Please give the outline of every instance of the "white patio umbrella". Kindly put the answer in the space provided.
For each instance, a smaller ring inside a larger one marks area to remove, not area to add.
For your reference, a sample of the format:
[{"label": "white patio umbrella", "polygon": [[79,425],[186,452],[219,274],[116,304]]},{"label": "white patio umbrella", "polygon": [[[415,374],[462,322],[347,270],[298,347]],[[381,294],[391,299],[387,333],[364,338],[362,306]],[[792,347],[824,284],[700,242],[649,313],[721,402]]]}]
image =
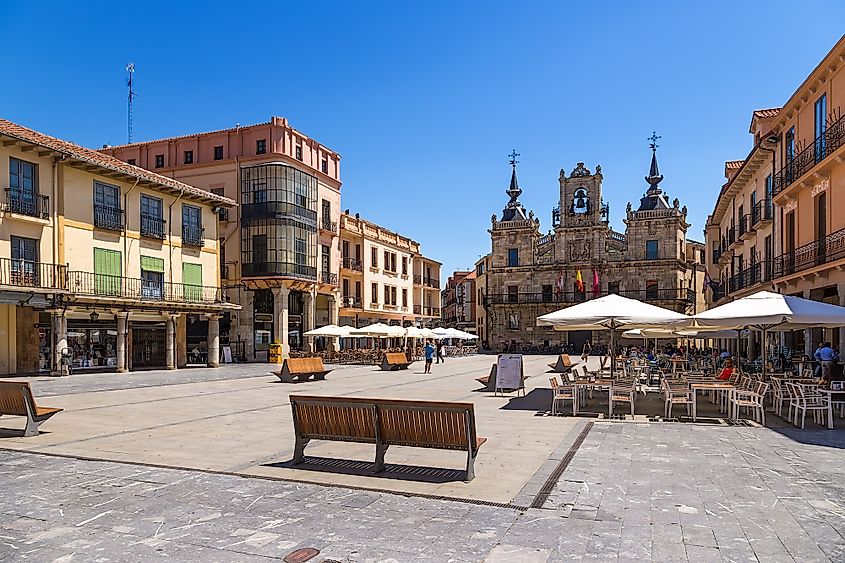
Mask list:
[{"label": "white patio umbrella", "polygon": [[347,326],[341,326],[330,324],[305,332],[304,335],[307,336],[328,337],[333,338],[341,338],[348,337],[350,332],[354,328]]},{"label": "white patio umbrella", "polygon": [[478,338],[473,334],[453,328],[437,328],[433,330],[436,334],[443,338],[451,338],[463,340],[469,340]]},{"label": "white patio umbrella", "polygon": [[594,299],[538,317],[537,324],[541,326],[552,326],[557,330],[611,330],[611,377],[615,369],[616,349],[616,337],[619,330],[639,328],[664,328],[682,325],[689,322],[689,317],[673,311],[614,294]]},{"label": "white patio umbrella", "polygon": [[[748,328],[762,331],[762,349],[765,355],[768,331],[772,329],[781,330],[792,330],[808,328],[835,328],[845,325],[845,307],[810,300],[766,291],[761,291],[693,316],[690,328],[731,328],[735,329]],[[766,358],[763,357],[762,374],[766,374]]]},{"label": "white patio umbrella", "polygon": [[[707,329],[695,330],[691,329],[679,330],[652,328],[654,329],[633,329],[623,332],[622,336],[630,338],[671,338],[675,337],[696,339],[697,338],[732,338],[737,336],[737,330],[733,329],[729,330],[705,330]],[[741,331],[743,336],[748,331]]]},{"label": "white patio umbrella", "polygon": [[376,323],[356,329],[351,329],[348,336],[355,337],[367,337],[380,338],[403,337],[405,336],[405,328],[398,326],[392,326],[381,323]]},{"label": "white patio umbrella", "polygon": [[440,338],[433,330],[425,328],[420,328],[411,326],[405,329],[405,336],[408,338]]}]

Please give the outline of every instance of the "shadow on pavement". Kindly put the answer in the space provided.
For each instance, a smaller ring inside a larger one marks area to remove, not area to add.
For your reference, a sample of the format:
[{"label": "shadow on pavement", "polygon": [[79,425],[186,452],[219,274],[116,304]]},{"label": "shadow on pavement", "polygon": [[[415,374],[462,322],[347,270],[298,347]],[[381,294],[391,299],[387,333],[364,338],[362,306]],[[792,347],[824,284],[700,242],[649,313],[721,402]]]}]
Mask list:
[{"label": "shadow on pavement", "polygon": [[375,476],[388,479],[434,483],[445,483],[466,480],[466,472],[461,470],[413,466],[386,463],[384,472],[374,473],[374,465],[372,461],[351,460],[306,456],[304,462],[293,466],[291,461],[263,464],[264,467],[281,468],[349,475],[368,476]]}]

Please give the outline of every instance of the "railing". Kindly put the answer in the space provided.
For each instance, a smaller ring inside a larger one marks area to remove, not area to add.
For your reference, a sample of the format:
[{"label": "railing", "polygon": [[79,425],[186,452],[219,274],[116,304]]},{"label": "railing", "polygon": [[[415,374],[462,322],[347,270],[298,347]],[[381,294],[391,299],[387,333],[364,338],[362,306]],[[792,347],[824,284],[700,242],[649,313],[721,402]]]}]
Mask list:
[{"label": "railing", "polygon": [[838,260],[845,258],[845,229],[841,229],[821,239],[816,240],[776,257],[774,265],[774,278],[785,276]]},{"label": "railing", "polygon": [[437,289],[441,288],[440,287],[440,281],[439,279],[431,278],[427,278],[427,277],[423,279],[423,285],[429,287]]},{"label": "railing", "polygon": [[124,213],[122,209],[109,206],[95,204],[93,207],[94,213],[94,226],[102,229],[116,231],[123,231],[124,225]]},{"label": "railing", "polygon": [[416,285],[422,285],[422,276],[420,275],[414,275],[413,278],[413,283]]},{"label": "railing", "polygon": [[555,241],[555,235],[553,234],[548,234],[543,236],[538,239],[538,246],[542,246]]},{"label": "railing", "polygon": [[341,267],[347,269],[358,271],[363,271],[363,262],[358,259],[347,257],[343,257]]},{"label": "railing", "polygon": [[323,230],[335,233],[337,232],[337,222],[335,221],[328,220],[324,218],[319,226]]},{"label": "railing", "polygon": [[714,245],[713,249],[712,250],[712,263],[716,264],[717,263],[718,263],[721,257],[722,251],[719,245]]},{"label": "railing", "polygon": [[497,221],[492,224],[493,230],[511,229],[520,228],[526,228],[531,227],[535,224],[532,220],[515,220],[511,221]]},{"label": "railing", "polygon": [[182,244],[188,246],[199,247],[203,247],[205,243],[204,238],[204,228],[196,226],[189,226],[183,225],[182,230]]},{"label": "railing", "polygon": [[761,261],[753,264],[728,279],[725,290],[725,295],[730,294],[755,285],[772,279],[772,265],[770,261]]},{"label": "railing", "polygon": [[63,265],[8,258],[0,258],[0,285],[32,288],[55,289],[67,289],[67,266]]},{"label": "railing", "polygon": [[5,211],[12,213],[45,219],[50,218],[50,208],[48,196],[13,188],[6,188]]},{"label": "railing", "polygon": [[420,315],[422,311],[422,307],[419,305],[414,305],[413,308],[413,313],[417,315]]},{"label": "railing", "polygon": [[749,230],[750,216],[746,214],[747,215],[742,215],[739,219],[738,234],[740,238],[744,236]]},{"label": "railing", "polygon": [[662,209],[638,211],[630,211],[629,216],[636,219],[647,219],[660,218],[673,217],[681,214],[681,210],[674,209]]},{"label": "railing", "polygon": [[338,284],[338,276],[336,273],[328,272],[322,272],[321,277],[321,281],[323,284],[336,285]]},{"label": "railing", "polygon": [[140,235],[163,240],[165,237],[165,227],[166,221],[162,218],[147,214],[141,214],[140,231]]},{"label": "railing", "polygon": [[[593,297],[592,292],[581,293],[581,292],[568,291],[555,293],[531,292],[496,294],[487,295],[484,300],[485,305],[543,303],[578,303]],[[626,290],[614,292],[619,295],[642,301],[678,301],[691,302],[695,300],[694,290],[686,289],[667,288],[660,289]],[[602,291],[599,296],[609,295],[607,291]]]},{"label": "railing", "polygon": [[361,297],[357,297],[343,296],[341,299],[340,307],[355,308],[362,308],[362,302]]},{"label": "railing", "polygon": [[627,243],[627,237],[624,233],[620,233],[612,230],[610,232],[610,239],[616,241],[624,243]]},{"label": "railing", "polygon": [[293,263],[283,262],[254,262],[252,263],[242,263],[242,277],[273,276],[289,277],[313,281],[317,281],[317,271],[316,267]]},{"label": "railing", "polygon": [[751,218],[751,223],[755,226],[764,221],[771,221],[773,212],[771,200],[767,199],[758,201],[752,209]]},{"label": "railing", "polygon": [[165,282],[157,282],[143,279],[109,275],[78,271],[70,271],[68,275],[68,287],[69,291],[76,294],[137,300],[170,302],[221,303],[225,301],[225,295],[219,287]]},{"label": "railing", "polygon": [[845,140],[845,115],[832,124],[806,148],[800,152],[781,169],[773,178],[773,195],[777,195],[795,182],[807,172],[844,144]]},{"label": "railing", "polygon": [[423,314],[427,316],[431,316],[440,317],[441,310],[440,308],[432,307],[424,307],[423,310]]}]

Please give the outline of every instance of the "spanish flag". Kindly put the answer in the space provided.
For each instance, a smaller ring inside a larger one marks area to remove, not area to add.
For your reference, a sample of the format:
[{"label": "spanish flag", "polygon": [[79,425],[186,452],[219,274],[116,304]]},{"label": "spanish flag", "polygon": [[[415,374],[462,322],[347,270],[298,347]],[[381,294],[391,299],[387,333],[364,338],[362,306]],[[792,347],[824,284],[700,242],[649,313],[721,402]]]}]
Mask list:
[{"label": "spanish flag", "polygon": [[579,292],[583,292],[585,291],[585,287],[582,276],[581,269],[577,270],[576,279],[576,287]]}]

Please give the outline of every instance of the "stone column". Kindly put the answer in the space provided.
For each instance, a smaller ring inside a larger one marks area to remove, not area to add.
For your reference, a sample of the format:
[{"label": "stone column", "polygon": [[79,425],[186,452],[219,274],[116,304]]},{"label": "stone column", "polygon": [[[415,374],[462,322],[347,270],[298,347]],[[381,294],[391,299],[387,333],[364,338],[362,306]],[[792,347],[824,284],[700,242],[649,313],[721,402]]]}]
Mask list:
[{"label": "stone column", "polygon": [[127,366],[127,346],[128,324],[129,312],[120,312],[116,314],[117,320],[116,355],[117,369],[117,373],[124,373],[128,371]]},{"label": "stone column", "polygon": [[219,367],[220,340],[219,337],[219,321],[220,315],[214,314],[208,316],[208,338],[207,363],[208,367],[216,368]]},{"label": "stone column", "polygon": [[288,319],[289,311],[288,302],[290,289],[284,286],[279,288],[273,288],[274,303],[275,343],[282,344],[283,357],[289,357],[290,353],[290,349],[288,337]]},{"label": "stone column", "polygon": [[177,369],[176,352],[176,344],[175,340],[177,315],[167,315],[166,320],[166,369],[171,370]]},{"label": "stone column", "polygon": [[53,341],[54,343],[53,351],[51,375],[58,376],[68,375],[68,369],[62,362],[62,354],[63,350],[69,350],[67,339],[67,321],[64,310],[51,311],[51,320],[54,337]]},{"label": "stone column", "polygon": [[746,356],[749,361],[755,360],[756,356],[756,348],[757,332],[750,329],[746,337]]},{"label": "stone column", "polygon": [[804,353],[812,360],[815,348],[813,340],[813,333],[812,329],[804,329]]},{"label": "stone column", "polygon": [[[336,291],[327,296],[328,304],[328,324],[332,324],[339,325],[339,304],[340,298],[338,293]],[[327,340],[327,348],[331,351],[339,351],[339,338],[334,337]]]},{"label": "stone column", "polygon": [[[313,288],[304,294],[302,333],[304,333],[314,329],[316,314],[316,302],[315,289]],[[314,343],[314,337],[310,336],[303,336],[303,345],[306,352],[313,353],[315,348]]]}]

